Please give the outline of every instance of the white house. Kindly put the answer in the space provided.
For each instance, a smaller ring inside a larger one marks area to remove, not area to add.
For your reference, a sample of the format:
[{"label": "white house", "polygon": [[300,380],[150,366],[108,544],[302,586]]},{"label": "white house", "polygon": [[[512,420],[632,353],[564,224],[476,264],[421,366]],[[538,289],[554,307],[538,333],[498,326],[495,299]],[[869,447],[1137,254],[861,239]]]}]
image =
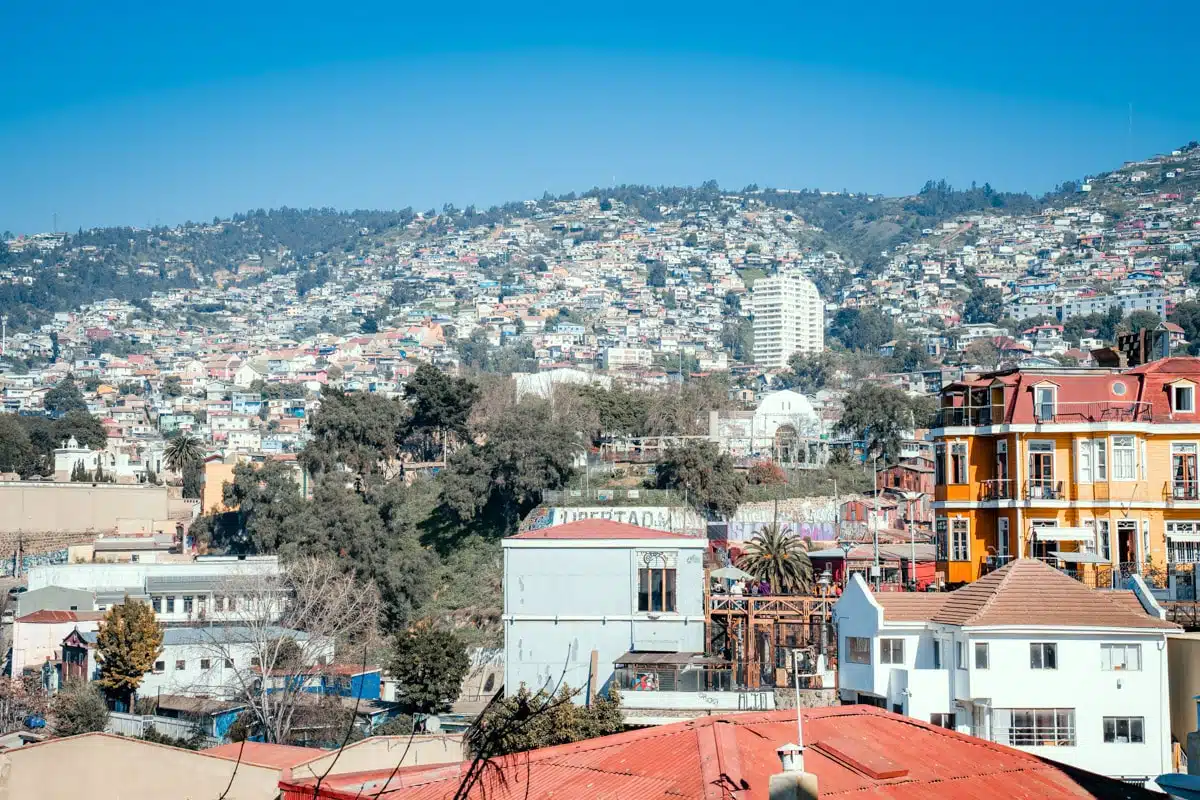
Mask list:
[{"label": "white house", "polygon": [[839,686],[843,701],[872,704],[1097,773],[1120,778],[1151,778],[1172,770],[1166,636],[1179,627],[1169,622],[1140,578],[1134,578],[1129,591],[1094,590],[1035,559],[1019,559],[969,585],[948,593],[872,593],[860,576],[855,576],[833,610],[839,638]]},{"label": "white house", "polygon": [[[533,691],[566,683],[573,688],[601,690],[614,678],[614,663],[626,663],[638,653],[703,655],[705,638],[702,558],[708,542],[705,538],[663,532],[607,520],[589,519],[517,534],[503,540],[504,576],[505,690],[510,696],[524,686]],[[622,703],[629,707],[631,693],[623,692]]]}]

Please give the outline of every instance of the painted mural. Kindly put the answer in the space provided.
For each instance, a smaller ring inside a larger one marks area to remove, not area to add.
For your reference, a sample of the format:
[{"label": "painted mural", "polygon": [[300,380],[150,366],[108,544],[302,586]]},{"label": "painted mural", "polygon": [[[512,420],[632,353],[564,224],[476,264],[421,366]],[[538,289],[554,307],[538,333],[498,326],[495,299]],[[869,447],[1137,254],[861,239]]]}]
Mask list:
[{"label": "painted mural", "polygon": [[[68,551],[65,547],[51,552],[26,554],[20,560],[20,569],[18,574],[25,575],[32,567],[48,565],[59,565],[68,563]],[[15,557],[4,559],[0,568],[0,575],[7,577],[14,576]]]}]

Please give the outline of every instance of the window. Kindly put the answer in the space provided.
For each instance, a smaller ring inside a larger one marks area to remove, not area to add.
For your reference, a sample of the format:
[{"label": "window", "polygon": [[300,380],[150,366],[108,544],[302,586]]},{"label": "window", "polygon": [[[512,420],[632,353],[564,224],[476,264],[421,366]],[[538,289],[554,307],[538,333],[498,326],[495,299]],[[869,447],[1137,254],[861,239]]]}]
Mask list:
[{"label": "window", "polygon": [[486,679],[482,691],[485,692],[490,692],[494,690],[495,682],[495,674],[490,672]]},{"label": "window", "polygon": [[1197,445],[1193,443],[1172,443],[1171,451],[1172,498],[1178,500],[1193,500],[1200,499],[1197,478]]},{"label": "window", "polygon": [[1009,476],[1008,461],[1008,444],[1006,440],[1001,440],[996,443],[996,451],[995,478],[1003,483],[1007,481]]},{"label": "window", "polygon": [[964,442],[953,442],[950,447],[950,479],[953,484],[967,484],[967,444]]},{"label": "window", "polygon": [[1137,479],[1136,438],[1130,435],[1112,436],[1113,475],[1113,479],[1117,481],[1133,481]]},{"label": "window", "polygon": [[1103,717],[1103,734],[1105,743],[1144,743],[1144,717]]},{"label": "window", "polygon": [[676,608],[676,570],[672,568],[657,567],[639,569],[638,611],[643,612],[674,612]]},{"label": "window", "polygon": [[155,673],[161,673],[165,671],[165,662],[160,660],[154,662],[153,671]]},{"label": "window", "polygon": [[186,669],[186,660],[176,660],[175,665],[175,671],[182,671]]},{"label": "window", "polygon": [[1077,468],[1077,480],[1081,483],[1091,483],[1093,480],[1093,452],[1090,440],[1081,440],[1077,442],[1078,459]]},{"label": "window", "polygon": [[955,729],[955,714],[951,713],[931,713],[930,724],[952,730]]},{"label": "window", "polygon": [[904,640],[895,638],[880,639],[880,664],[887,664],[902,665],[904,662]]},{"label": "window", "polygon": [[871,664],[871,639],[867,637],[847,637],[847,660],[849,663],[862,664]]},{"label": "window", "polygon": [[175,596],[166,596],[166,613],[175,613]]},{"label": "window", "polygon": [[968,667],[966,657],[966,652],[965,643],[961,641],[955,641],[956,665],[958,669],[966,670]]},{"label": "window", "polygon": [[1054,441],[1030,441],[1029,446],[1029,475],[1030,497],[1036,499],[1046,498],[1053,499],[1055,486],[1054,481]]},{"label": "window", "polygon": [[230,658],[226,658],[224,661],[224,665],[226,669],[233,669],[235,665],[234,663],[234,659]]},{"label": "window", "polygon": [[1055,412],[1055,388],[1052,386],[1040,386],[1035,388],[1035,414],[1038,422],[1050,422],[1054,420]]},{"label": "window", "polygon": [[1043,669],[1050,670],[1057,669],[1056,647],[1056,643],[1030,643],[1030,657],[1031,669]]},{"label": "window", "polygon": [[1200,522],[1190,521],[1188,522],[1167,522],[1165,526],[1166,531],[1168,563],[1200,563]]},{"label": "window", "polygon": [[1082,483],[1102,482],[1107,481],[1107,456],[1106,443],[1104,439],[1085,439],[1077,442],[1078,456],[1078,480]]},{"label": "window", "polygon": [[1108,480],[1107,440],[1102,438],[1101,439],[1092,440],[1094,457],[1095,475],[1095,481],[1100,482]]},{"label": "window", "polygon": [[1003,557],[1009,556],[1011,551],[1009,538],[1010,534],[1009,520],[1005,517],[1000,517],[997,521],[997,555]]},{"label": "window", "polygon": [[200,660],[200,669],[206,671],[211,669],[211,660],[206,658]]},{"label": "window", "polygon": [[952,518],[950,522],[951,529],[950,558],[954,561],[969,561],[969,518]]},{"label": "window", "polygon": [[204,616],[206,613],[207,598],[204,596],[199,596],[197,599],[197,608],[200,616]]},{"label": "window", "polygon": [[946,447],[944,443],[937,443],[935,446],[935,484],[940,485],[947,484],[946,477],[945,461],[946,457]]},{"label": "window", "polygon": [[162,597],[157,595],[151,597],[153,611],[157,614],[162,612]]},{"label": "window", "polygon": [[998,743],[1019,747],[1042,746],[1072,746],[1076,745],[1075,728],[1075,709],[1011,709],[995,708],[993,712],[993,739]]},{"label": "window", "polygon": [[989,647],[988,643],[982,642],[976,642],[974,645],[974,665],[976,669],[983,670],[989,669]]},{"label": "window", "polygon": [[183,596],[183,609],[184,613],[189,615],[192,613],[194,605],[194,600],[193,596]]},{"label": "window", "polygon": [[1102,670],[1109,671],[1141,671],[1141,646],[1137,644],[1117,644],[1103,643],[1101,647]]},{"label": "window", "polygon": [[942,642],[937,639],[933,639],[933,665],[934,669],[940,669],[943,667],[942,648]]},{"label": "window", "polygon": [[1109,520],[1096,520],[1097,527],[1098,551],[1100,556],[1107,562],[1111,562],[1111,528]]},{"label": "window", "polygon": [[1194,397],[1194,387],[1187,385],[1177,385],[1172,388],[1172,410],[1177,413],[1191,413],[1195,410]]}]

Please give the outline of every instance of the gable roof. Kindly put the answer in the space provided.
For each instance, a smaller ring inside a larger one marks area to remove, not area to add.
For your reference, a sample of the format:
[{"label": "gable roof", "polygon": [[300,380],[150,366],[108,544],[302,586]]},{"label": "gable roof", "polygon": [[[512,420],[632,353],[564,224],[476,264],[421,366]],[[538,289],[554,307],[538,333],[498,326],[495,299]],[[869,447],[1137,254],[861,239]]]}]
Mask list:
[{"label": "gable roof", "polygon": [[204,754],[237,762],[278,769],[296,766],[328,754],[320,749],[251,741],[243,741],[220,745],[202,750]]},{"label": "gable roof", "polygon": [[952,593],[942,592],[921,593],[917,592],[881,592],[874,595],[874,599],[883,608],[885,621],[912,621],[927,622],[937,615]]},{"label": "gable roof", "polygon": [[[781,771],[777,748],[796,739],[795,710],[704,718],[536,750],[497,760],[468,794],[471,798],[546,800],[577,797],[720,800],[767,800],[769,777]],[[804,710],[805,770],[817,775],[821,796],[848,795],[907,799],[977,797],[1150,798],[1158,795],[1114,780],[1069,769],[1010,748],[871,707],[841,706]],[[327,800],[373,797],[383,800],[441,800],[453,797],[470,763],[332,775],[326,778],[314,796]],[[316,778],[280,781],[283,797],[313,797]]]},{"label": "gable roof", "polygon": [[1016,560],[968,585],[946,594],[946,599],[939,610],[929,618],[933,622],[962,626],[993,626],[1014,625],[1037,626],[1146,628],[1178,630],[1180,626],[1146,614],[1131,592],[1105,591],[1093,589],[1036,559],[1024,558]]},{"label": "gable roof", "polygon": [[521,532],[507,538],[524,540],[537,539],[642,539],[698,539],[699,537],[657,530],[604,519],[586,519],[555,526]]}]

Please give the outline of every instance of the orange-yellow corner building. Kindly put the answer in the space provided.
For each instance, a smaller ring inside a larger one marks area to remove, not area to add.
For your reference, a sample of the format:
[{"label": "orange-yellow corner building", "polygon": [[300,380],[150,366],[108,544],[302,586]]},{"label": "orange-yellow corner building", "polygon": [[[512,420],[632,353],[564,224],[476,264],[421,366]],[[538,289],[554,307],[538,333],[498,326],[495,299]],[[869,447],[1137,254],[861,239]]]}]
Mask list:
[{"label": "orange-yellow corner building", "polygon": [[995,372],[945,387],[935,429],[935,532],[939,570],[948,584],[973,581],[1012,558],[1024,556],[1042,557],[1059,567],[1106,580],[1115,572],[1144,574],[1163,587],[1173,573],[1191,573],[1191,565],[1200,560],[1200,483],[1197,479],[1200,419],[1197,412],[1200,358],[1169,357],[1131,369],[1017,369]]}]

